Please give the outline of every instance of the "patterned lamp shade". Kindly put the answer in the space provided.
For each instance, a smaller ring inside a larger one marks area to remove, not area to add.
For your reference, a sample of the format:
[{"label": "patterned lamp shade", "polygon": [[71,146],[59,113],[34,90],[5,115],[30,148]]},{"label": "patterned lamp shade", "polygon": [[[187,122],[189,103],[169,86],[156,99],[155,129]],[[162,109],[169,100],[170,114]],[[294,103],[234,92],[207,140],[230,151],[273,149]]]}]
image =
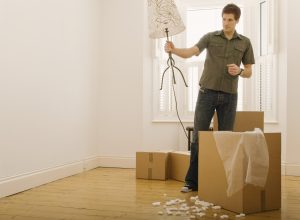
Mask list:
[{"label": "patterned lamp shade", "polygon": [[161,38],[166,37],[166,28],[168,31],[168,35],[171,36],[175,35],[185,30],[185,27],[176,6],[174,0],[148,0],[148,11],[149,33],[149,37],[152,38]]}]

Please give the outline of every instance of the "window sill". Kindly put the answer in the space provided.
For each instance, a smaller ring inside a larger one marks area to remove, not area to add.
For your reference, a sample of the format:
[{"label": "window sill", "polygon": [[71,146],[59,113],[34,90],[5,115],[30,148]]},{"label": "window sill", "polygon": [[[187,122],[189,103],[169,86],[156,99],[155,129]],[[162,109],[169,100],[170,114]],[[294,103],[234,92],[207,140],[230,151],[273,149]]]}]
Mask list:
[{"label": "window sill", "polygon": [[[156,119],[152,120],[152,123],[179,123],[181,122],[177,119],[178,120],[174,119]],[[193,123],[193,120],[185,119],[181,119],[182,123]]]}]

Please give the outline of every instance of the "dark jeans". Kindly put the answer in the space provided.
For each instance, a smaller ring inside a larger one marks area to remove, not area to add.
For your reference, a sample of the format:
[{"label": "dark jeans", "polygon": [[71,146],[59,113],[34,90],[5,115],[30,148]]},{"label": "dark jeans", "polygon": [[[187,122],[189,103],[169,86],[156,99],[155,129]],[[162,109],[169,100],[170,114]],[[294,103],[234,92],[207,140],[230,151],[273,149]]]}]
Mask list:
[{"label": "dark jeans", "polygon": [[195,112],[194,121],[194,125],[193,140],[191,146],[191,153],[190,164],[189,169],[186,175],[185,182],[194,188],[198,188],[198,131],[205,131],[209,130],[209,127],[215,111],[217,112],[218,120],[218,130],[232,130],[233,128],[235,118],[237,102],[237,94],[233,94],[201,88],[199,91]]}]

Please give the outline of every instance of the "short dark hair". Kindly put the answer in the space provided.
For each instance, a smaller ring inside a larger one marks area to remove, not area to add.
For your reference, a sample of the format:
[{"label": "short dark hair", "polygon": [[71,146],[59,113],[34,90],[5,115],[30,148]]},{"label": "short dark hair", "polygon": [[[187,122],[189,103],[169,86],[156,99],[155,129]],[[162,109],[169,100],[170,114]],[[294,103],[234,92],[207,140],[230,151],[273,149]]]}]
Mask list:
[{"label": "short dark hair", "polygon": [[223,8],[222,13],[222,17],[224,13],[225,14],[233,14],[235,19],[235,20],[239,20],[241,13],[241,12],[240,8],[236,5],[231,3],[232,4],[228,4]]}]

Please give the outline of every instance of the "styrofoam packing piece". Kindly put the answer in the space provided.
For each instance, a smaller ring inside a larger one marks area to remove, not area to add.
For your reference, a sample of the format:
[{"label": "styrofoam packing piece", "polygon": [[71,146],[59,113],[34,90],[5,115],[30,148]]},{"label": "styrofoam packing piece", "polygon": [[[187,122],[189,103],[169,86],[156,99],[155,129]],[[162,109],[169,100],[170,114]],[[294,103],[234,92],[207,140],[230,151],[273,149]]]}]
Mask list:
[{"label": "styrofoam packing piece", "polygon": [[180,210],[183,211],[189,210],[189,207],[187,206],[181,206],[177,208]]},{"label": "styrofoam packing piece", "polygon": [[163,215],[163,213],[164,212],[160,211],[159,210],[158,215]]},{"label": "styrofoam packing piece", "polygon": [[186,211],[190,209],[189,207],[179,207],[179,210],[182,211]]},{"label": "styrofoam packing piece", "polygon": [[184,199],[180,200],[179,201],[180,205],[181,203],[185,203],[187,201]]},{"label": "styrofoam packing piece", "polygon": [[155,206],[160,206],[161,204],[161,202],[153,202],[152,205]]},{"label": "styrofoam packing piece", "polygon": [[197,205],[200,205],[206,207],[214,206],[212,205],[214,204],[207,202],[198,200],[194,203]]},{"label": "styrofoam packing piece", "polygon": [[183,203],[179,205],[182,207],[187,207],[188,206],[187,203]]},{"label": "styrofoam packing piece", "polygon": [[195,210],[195,212],[199,212],[203,211],[202,208],[196,207],[192,210]]},{"label": "styrofoam packing piece", "polygon": [[166,208],[167,211],[178,211],[178,208],[174,207],[169,207],[171,208]]},{"label": "styrofoam packing piece", "polygon": [[215,212],[213,216],[214,217],[216,218],[218,216]]},{"label": "styrofoam packing piece", "polygon": [[194,209],[193,207],[193,212],[198,212],[196,213],[201,212],[204,210],[202,208],[196,207]]},{"label": "styrofoam packing piece", "polygon": [[192,195],[190,198],[191,201],[194,201],[198,199],[198,196],[193,197]]},{"label": "styrofoam packing piece", "polygon": [[195,205],[201,205],[201,202],[198,200],[196,200],[195,203]]},{"label": "styrofoam packing piece", "polygon": [[227,215],[221,215],[220,218],[223,219],[228,219],[230,217]]},{"label": "styrofoam packing piece", "polygon": [[245,214],[243,213],[238,214],[240,215],[236,215],[236,219],[237,218],[245,217]]},{"label": "styrofoam packing piece", "polygon": [[211,208],[216,210],[217,209],[221,209],[221,206],[214,206]]},{"label": "styrofoam packing piece", "polygon": [[166,204],[168,206],[175,205],[177,203],[173,200],[169,200],[171,201],[167,201]]},{"label": "styrofoam packing piece", "polygon": [[205,211],[209,208],[207,207],[202,207],[202,210]]},{"label": "styrofoam packing piece", "polygon": [[195,214],[200,217],[200,218],[206,215],[205,213],[202,212]]}]

